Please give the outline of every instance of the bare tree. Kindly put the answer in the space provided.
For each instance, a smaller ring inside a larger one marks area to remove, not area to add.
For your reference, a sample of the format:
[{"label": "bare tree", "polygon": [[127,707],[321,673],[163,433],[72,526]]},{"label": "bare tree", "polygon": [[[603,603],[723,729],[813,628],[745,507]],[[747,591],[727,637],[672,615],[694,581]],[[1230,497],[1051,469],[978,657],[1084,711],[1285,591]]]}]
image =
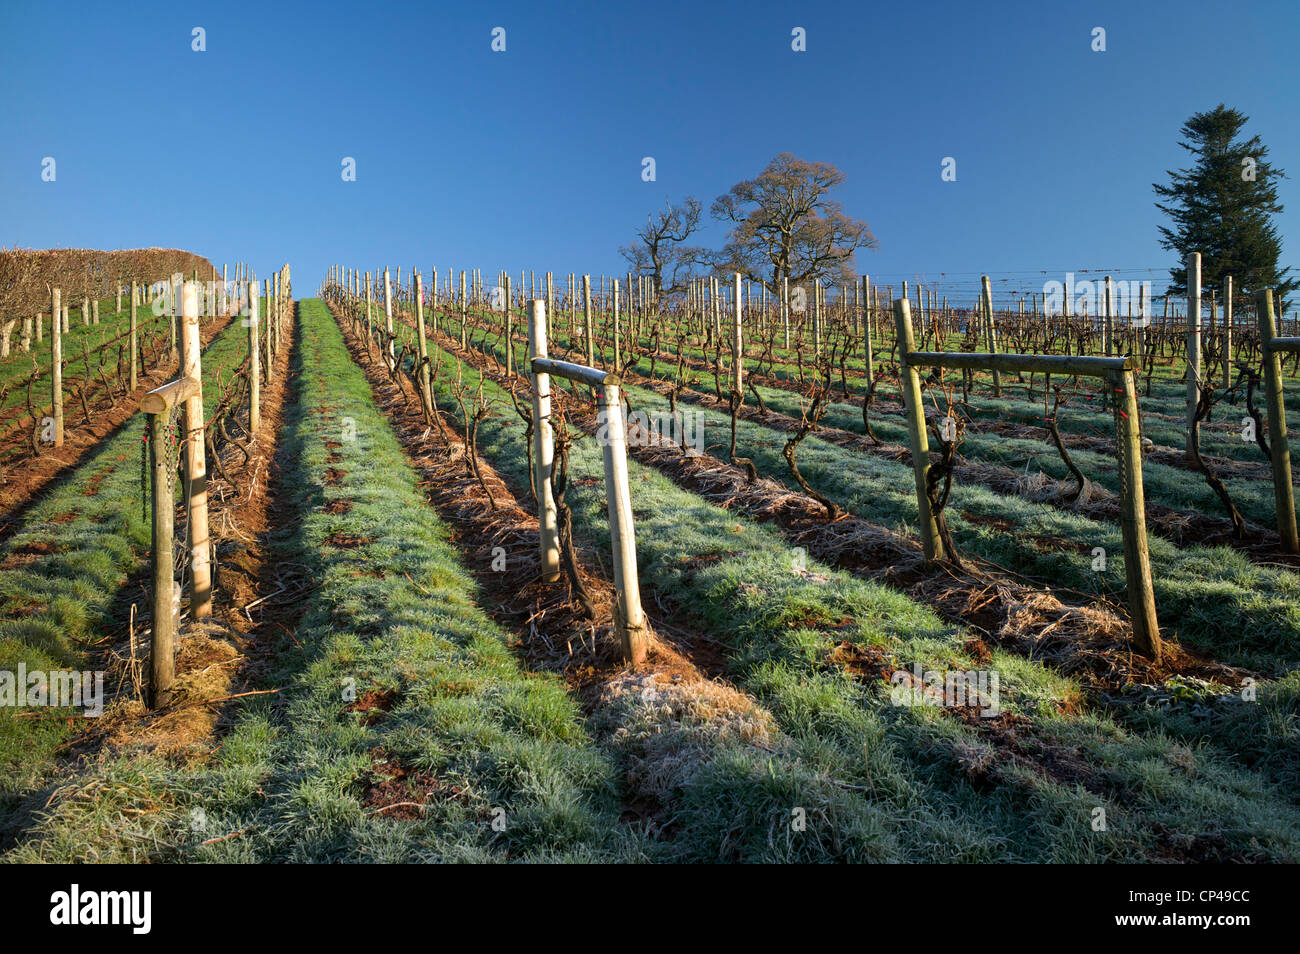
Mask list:
[{"label": "bare tree", "polygon": [[682,290],[694,268],[708,257],[705,249],[684,244],[698,229],[702,211],[702,204],[693,197],[689,197],[679,206],[667,201],[664,209],[647,215],[647,224],[636,232],[637,242],[621,248],[620,252],[638,274],[651,277],[654,294],[658,297],[665,293]]},{"label": "bare tree", "polygon": [[721,271],[740,272],[751,280],[766,282],[775,290],[785,278],[794,284],[817,279],[839,282],[853,279],[853,255],[857,248],[875,248],[878,244],[865,223],[848,217],[829,193],[845,181],[844,173],[831,164],[803,160],[787,152],[774,158],[758,177],[738,183],[712,203],[712,216],[733,224],[726,244],[715,260]]}]

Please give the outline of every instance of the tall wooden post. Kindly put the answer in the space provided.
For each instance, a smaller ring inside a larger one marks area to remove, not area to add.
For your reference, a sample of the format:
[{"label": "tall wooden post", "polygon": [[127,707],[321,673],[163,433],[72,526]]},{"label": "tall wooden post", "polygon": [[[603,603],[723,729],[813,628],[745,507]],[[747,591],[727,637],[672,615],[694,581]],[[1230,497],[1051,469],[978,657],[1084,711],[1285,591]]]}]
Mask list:
[{"label": "tall wooden post", "polygon": [[274,316],[274,326],[276,349],[278,354],[281,348],[281,328],[284,312],[284,303],[282,299],[281,271],[277,271],[273,276],[272,295],[275,309]]},{"label": "tall wooden post", "polygon": [[606,435],[602,445],[608,512],[614,568],[614,582],[617,594],[616,623],[624,658],[636,666],[644,661],[647,654],[647,634],[639,593],[635,541],[626,456],[626,433],[618,384],[607,381],[601,389],[598,413],[598,432]]},{"label": "tall wooden post", "polygon": [[[987,345],[989,353],[997,354],[997,341],[991,294],[991,286],[989,276],[983,275],[981,281],[981,302],[984,315]],[[1001,390],[1000,371],[994,367],[992,371],[994,397],[1001,397]]]},{"label": "tall wooden post", "polygon": [[[504,320],[504,341],[506,348],[506,372],[507,378],[514,377],[513,323],[511,278],[507,273],[504,277],[504,293],[505,297]],[[550,285],[548,272],[548,302],[550,297]]]},{"label": "tall wooden post", "polygon": [[908,361],[915,346],[908,298],[904,295],[893,303],[898,347],[901,385],[908,422],[909,438],[918,504],[918,519],[925,558],[931,561],[942,558],[943,554],[936,521],[931,508],[927,490],[927,484],[930,465],[928,440],[918,371]]},{"label": "tall wooden post", "polygon": [[53,316],[51,344],[51,385],[54,447],[61,447],[64,441],[63,399],[62,384],[62,332],[60,316],[62,312],[61,289],[52,288],[52,312]]},{"label": "tall wooden post", "polygon": [[464,270],[461,270],[460,275],[460,345],[463,350],[467,347],[467,307],[466,274]]},{"label": "tall wooden post", "polygon": [[1120,478],[1121,524],[1129,608],[1134,632],[1134,643],[1140,652],[1158,662],[1162,652],[1155,603],[1147,538],[1137,397],[1133,374],[1128,369],[1109,373],[1106,379],[1115,398],[1118,467]]},{"label": "tall wooden post", "polygon": [[130,356],[129,363],[130,389],[133,393],[138,385],[139,358],[137,312],[137,283],[134,279],[131,284],[131,292],[129,326],[129,350]]},{"label": "tall wooden post", "polygon": [[1261,350],[1264,358],[1265,388],[1275,503],[1279,531],[1284,549],[1290,553],[1300,552],[1300,540],[1298,536],[1288,439],[1286,428],[1281,362],[1277,351],[1271,346],[1277,333],[1272,289],[1260,289],[1255,296],[1256,309],[1259,325]]},{"label": "tall wooden post", "polygon": [[583,301],[584,331],[587,365],[595,368],[594,351],[594,332],[591,305],[591,279],[590,274],[583,274]]},{"label": "tall wooden post", "polygon": [[1198,251],[1188,254],[1186,262],[1186,282],[1188,301],[1186,345],[1186,386],[1187,414],[1186,456],[1189,461],[1194,458],[1193,447],[1198,427],[1196,416],[1199,399],[1199,390],[1201,374],[1201,256]]},{"label": "tall wooden post", "polygon": [[620,281],[615,278],[612,283],[613,319],[613,359],[610,367],[615,373],[619,373],[620,343]]},{"label": "tall wooden post", "polygon": [[166,446],[168,412],[150,414],[150,456],[152,467],[152,553],[153,557],[152,630],[150,657],[150,707],[155,710],[169,705],[174,674],[175,609],[176,605],[173,550],[175,501],[169,450]]},{"label": "tall wooden post", "polygon": [[371,285],[371,275],[368,271],[365,276],[366,312],[366,326],[368,339],[373,337],[373,293]]},{"label": "tall wooden post", "polygon": [[711,332],[709,339],[709,344],[716,347],[720,346],[721,338],[720,316],[721,312],[721,303],[720,286],[716,277],[710,276],[710,307],[712,319]]},{"label": "tall wooden post", "polygon": [[869,277],[864,275],[861,280],[862,296],[860,306],[862,310],[862,333],[864,344],[865,378],[867,387],[870,388],[874,380],[874,373],[873,364],[874,360],[871,330],[870,297],[871,286]]},{"label": "tall wooden post", "polygon": [[738,271],[734,278],[734,335],[733,339],[734,357],[734,386],[737,393],[743,397],[743,340],[742,317],[741,275]]},{"label": "tall wooden post", "polygon": [[1223,333],[1223,367],[1225,387],[1231,387],[1232,383],[1233,315],[1233,276],[1224,276],[1224,310]]},{"label": "tall wooden post", "polygon": [[1106,275],[1104,279],[1103,349],[1106,356],[1111,356],[1115,351],[1114,338],[1114,305],[1112,276]]},{"label": "tall wooden post", "polygon": [[260,428],[261,347],[259,324],[260,313],[257,283],[249,284],[248,323],[249,339],[249,369],[248,374],[250,397],[250,434],[255,437]]},{"label": "tall wooden post", "polygon": [[393,336],[394,328],[393,323],[391,286],[389,268],[384,267],[384,290],[385,324],[388,342],[387,347],[390,358],[395,358],[396,352]]},{"label": "tall wooden post", "polygon": [[191,615],[196,620],[212,616],[212,597],[209,529],[208,525],[206,457],[204,437],[204,413],[202,389],[201,347],[199,317],[199,287],[196,282],[183,284],[182,325],[182,377],[193,378],[199,385],[195,394],[187,399],[184,406],[186,426],[186,475],[187,479],[191,576],[192,580]]},{"label": "tall wooden post", "polygon": [[556,503],[551,489],[550,478],[554,463],[553,435],[550,420],[550,405],[549,374],[532,370],[532,359],[548,357],[545,301],[535,298],[529,301],[529,359],[528,370],[533,382],[533,479],[538,505],[539,534],[542,581],[549,583],[558,581],[560,572]]},{"label": "tall wooden post", "polygon": [[276,315],[276,304],[272,289],[272,280],[268,278],[263,281],[262,292],[263,299],[266,303],[266,309],[267,314],[263,322],[266,326],[264,331],[266,363],[265,370],[266,379],[269,384],[274,380],[275,363],[278,352],[278,344],[275,339]]},{"label": "tall wooden post", "polygon": [[432,422],[433,414],[430,371],[424,311],[422,274],[416,272],[414,276],[415,285],[416,311],[418,338],[419,378],[421,389],[421,398],[426,420]]},{"label": "tall wooden post", "polygon": [[782,283],[781,308],[781,315],[783,328],[784,348],[788,351],[791,347],[790,332],[789,291],[789,281],[788,276],[782,276]]}]

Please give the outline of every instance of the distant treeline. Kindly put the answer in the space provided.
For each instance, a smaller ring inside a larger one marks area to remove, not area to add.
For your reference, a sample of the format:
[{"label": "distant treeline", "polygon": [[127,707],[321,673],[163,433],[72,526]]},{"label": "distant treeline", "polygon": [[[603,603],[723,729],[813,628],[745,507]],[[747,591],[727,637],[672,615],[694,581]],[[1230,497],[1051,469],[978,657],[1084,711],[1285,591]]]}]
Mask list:
[{"label": "distant treeline", "polygon": [[203,280],[211,277],[214,269],[208,259],[186,251],[159,248],[107,251],[84,249],[40,249],[0,248],[0,320],[29,317],[50,309],[50,290],[55,287],[62,289],[65,301],[82,298],[101,299],[115,295],[118,286],[134,280],[143,283],[161,280],[179,272],[188,278],[196,271]]}]

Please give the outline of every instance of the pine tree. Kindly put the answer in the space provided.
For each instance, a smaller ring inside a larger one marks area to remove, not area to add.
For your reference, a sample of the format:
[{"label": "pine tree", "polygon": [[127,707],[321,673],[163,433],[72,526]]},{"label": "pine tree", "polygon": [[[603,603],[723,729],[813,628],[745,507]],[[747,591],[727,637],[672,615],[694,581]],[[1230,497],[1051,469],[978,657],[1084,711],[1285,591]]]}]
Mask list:
[{"label": "pine tree", "polygon": [[1168,185],[1152,184],[1156,193],[1168,203],[1155,206],[1169,217],[1172,227],[1160,226],[1162,248],[1179,252],[1180,266],[1170,269],[1172,294],[1186,294],[1186,256],[1191,252],[1202,252],[1202,288],[1222,296],[1223,277],[1232,275],[1235,292],[1248,296],[1261,288],[1274,288],[1279,313],[1290,308],[1287,296],[1298,287],[1288,268],[1278,268],[1282,242],[1272,218],[1283,210],[1277,195],[1276,180],[1286,175],[1267,161],[1268,150],[1258,136],[1239,138],[1249,116],[1221,104],[1213,110],[1194,114],[1182,127],[1179,145],[1193,155],[1192,167],[1168,172]]}]

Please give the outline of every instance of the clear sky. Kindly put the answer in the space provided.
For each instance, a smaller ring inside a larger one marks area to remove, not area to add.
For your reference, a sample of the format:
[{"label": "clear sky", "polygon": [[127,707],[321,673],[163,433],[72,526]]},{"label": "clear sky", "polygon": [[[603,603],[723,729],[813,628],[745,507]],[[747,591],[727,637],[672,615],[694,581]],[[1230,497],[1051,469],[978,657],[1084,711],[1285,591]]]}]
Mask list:
[{"label": "clear sky", "polygon": [[[868,222],[881,247],[858,255],[858,268],[882,284],[920,277],[964,294],[984,271],[1006,288],[1034,288],[1072,268],[1163,280],[1173,257],[1159,248],[1151,183],[1185,161],[1176,133],[1189,114],[1224,102],[1245,112],[1290,179],[1282,182],[1284,264],[1300,265],[1300,2],[952,3],[517,3],[28,3],[0,0],[0,244],[39,247],[179,246],[221,262],[248,261],[261,277],[288,260],[300,294],[314,289],[328,265],[470,268],[616,274],[626,269],[618,251],[653,207],[694,194],[706,204],[783,151],[839,166],[848,177],[839,195],[848,213]],[[957,182],[940,181],[943,157],[956,158]],[[701,243],[720,246],[725,230],[711,222]],[[191,51],[193,27],[206,30],[206,52]],[[341,180],[343,157],[356,159],[356,182]],[[655,157],[656,181],[642,181],[642,158]],[[806,29],[806,52],[791,50],[793,28]],[[506,29],[506,51],[491,51],[493,28]],[[40,178],[45,156],[57,160],[55,182]],[[1106,52],[1090,49],[1097,26],[1106,29]]]}]

